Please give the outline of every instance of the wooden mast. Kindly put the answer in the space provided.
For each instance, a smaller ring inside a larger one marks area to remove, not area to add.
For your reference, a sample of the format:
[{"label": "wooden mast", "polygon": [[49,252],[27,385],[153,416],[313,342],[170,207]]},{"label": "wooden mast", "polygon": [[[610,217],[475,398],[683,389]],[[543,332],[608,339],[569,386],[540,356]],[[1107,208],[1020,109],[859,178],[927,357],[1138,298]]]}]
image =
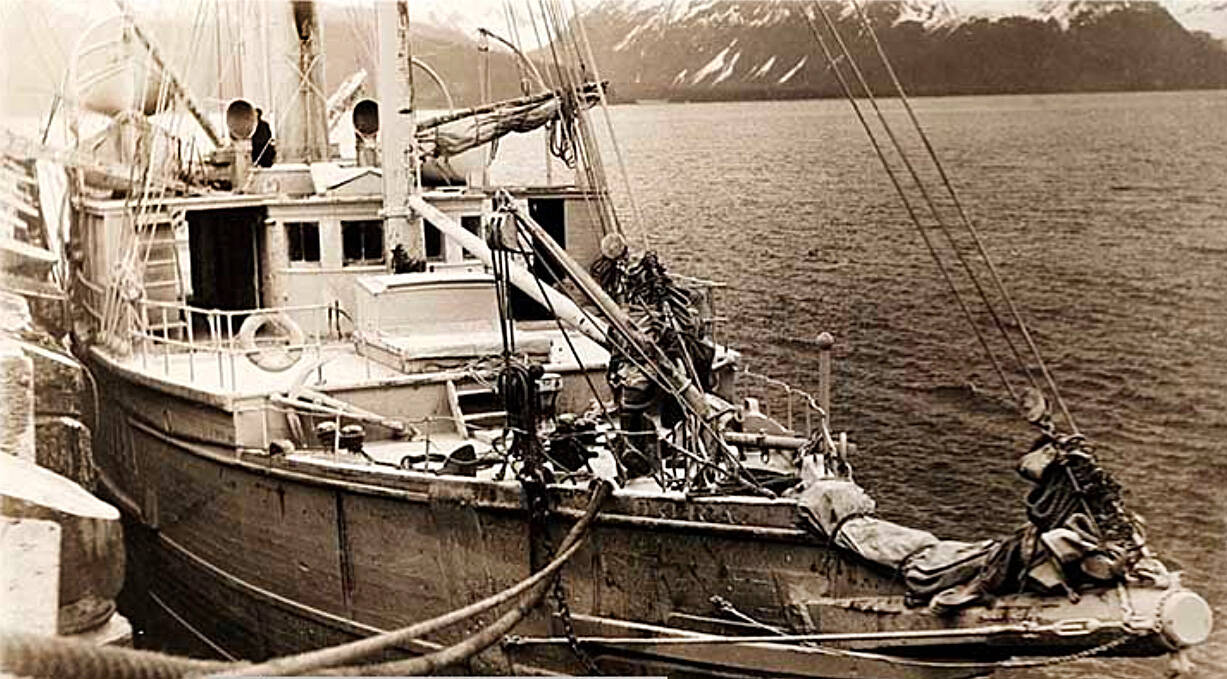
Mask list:
[{"label": "wooden mast", "polygon": [[384,190],[382,215],[385,221],[385,240],[389,254],[398,245],[403,246],[410,259],[425,260],[425,252],[422,219],[408,207],[408,196],[420,193],[417,168],[417,158],[413,148],[415,133],[415,114],[412,108],[411,57],[407,3],[403,0],[378,3],[377,12],[379,61],[377,85],[380,100],[379,113],[380,143]]},{"label": "wooden mast", "polygon": [[277,122],[279,129],[273,129],[277,142],[277,158],[279,162],[304,163],[326,161],[330,158],[324,88],[324,63],[320,49],[322,45],[322,33],[314,3],[306,0],[291,0],[289,4],[271,17],[276,25],[273,38],[275,49],[284,48],[284,53],[272,55],[279,92],[289,92],[289,99],[283,102]]}]

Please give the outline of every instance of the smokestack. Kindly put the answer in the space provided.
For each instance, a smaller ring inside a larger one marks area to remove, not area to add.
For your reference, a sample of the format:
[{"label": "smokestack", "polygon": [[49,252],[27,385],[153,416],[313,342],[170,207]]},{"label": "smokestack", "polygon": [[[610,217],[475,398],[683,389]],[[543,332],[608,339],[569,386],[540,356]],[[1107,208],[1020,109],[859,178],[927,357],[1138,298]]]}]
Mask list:
[{"label": "smokestack", "polygon": [[231,141],[234,157],[231,166],[231,187],[238,192],[244,188],[252,166],[252,138],[257,122],[255,108],[248,102],[242,99],[236,99],[226,107],[225,122]]}]

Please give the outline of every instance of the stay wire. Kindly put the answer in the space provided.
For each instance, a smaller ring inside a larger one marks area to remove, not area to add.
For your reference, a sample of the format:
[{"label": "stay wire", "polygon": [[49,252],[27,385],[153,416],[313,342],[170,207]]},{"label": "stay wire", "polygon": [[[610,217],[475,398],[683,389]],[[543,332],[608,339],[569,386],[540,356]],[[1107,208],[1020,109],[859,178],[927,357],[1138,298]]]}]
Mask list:
[{"label": "stay wire", "polygon": [[[942,218],[936,205],[918,174],[888,125],[856,63],[849,55],[849,61],[865,90],[890,138],[950,245],[974,286],[993,322],[1012,353],[1019,367],[1036,390],[1040,387],[1018,349],[976,274]],[[952,188],[924,132],[902,92],[901,86],[896,78],[895,85],[916,129],[947,188]],[[867,18],[860,10],[859,4],[853,2],[865,33],[876,36]],[[878,54],[886,68],[893,73],[890,62],[879,44]],[[955,199],[956,206],[961,204]]]},{"label": "stay wire", "polygon": [[[573,123],[561,125],[569,134],[576,157],[577,166],[582,170],[588,189],[596,194],[596,212],[602,237],[612,230],[621,233],[621,227],[616,213],[611,206],[606,176],[599,152],[586,119],[575,102],[573,95],[569,95],[567,103],[573,117]],[[586,71],[573,26],[565,29],[565,13],[557,0],[541,0],[542,14],[548,28],[552,24],[553,39],[551,47],[559,77],[567,86],[568,92],[574,92]],[[585,193],[586,203],[591,200]]]},{"label": "stay wire", "polygon": [[[869,138],[877,156],[899,196],[910,218],[935,262],[943,279],[947,284],[1003,385],[1015,401],[1019,398],[999,361],[980,331],[972,314],[915,210],[894,170],[890,165],[878,139],[864,115],[835,59],[808,11],[803,8],[802,12],[811,31],[819,45],[844,94]],[[844,52],[844,58],[853,64],[853,69],[859,74],[846,47],[821,3],[814,2],[816,7]],[[862,85],[868,90],[868,86],[862,81]],[[890,134],[889,126],[886,133]]]},{"label": "stay wire", "polygon": [[[610,142],[615,154],[621,178],[623,182],[632,214],[642,233],[643,246],[645,250],[650,249],[650,243],[648,229],[644,228],[643,219],[630,182],[626,163],[616,136],[611,116],[609,112],[607,93],[594,58],[589,39],[577,5],[576,0],[572,0],[574,23],[578,30],[578,34],[593,70],[593,78],[598,84],[600,96],[599,103],[607,129]],[[615,224],[621,234],[622,227],[620,223]]]},{"label": "stay wire", "polygon": [[[942,217],[940,211],[931,197],[925,185],[879,106],[870,86],[839,32],[823,8],[818,5],[828,28],[836,40],[858,82],[864,91],[880,123],[901,161],[914,182],[931,214],[965,272],[973,284],[1007,343],[1013,349],[1012,343],[976,275]],[[995,354],[990,347],[958,291],[953,291],[975,335],[997,371],[1010,395],[1017,403],[1019,398],[1013,386],[1008,382]],[[1038,386],[1016,350],[1014,354],[1020,366],[1034,387]]]},{"label": "stay wire", "polygon": [[[1002,281],[996,267],[983,244],[978,232],[963,206],[935,150],[923,129],[873,27],[869,22],[857,0],[850,0],[866,29],[905,109],[932,161],[964,225],[972,237],[974,243],[988,270],[996,288],[1004,300],[1028,347],[1035,359],[1064,417],[1075,435],[1080,432],[1067,407],[1053,378],[1011,296]],[[1019,361],[1025,367],[1024,363],[1004,329],[1002,331]]]}]

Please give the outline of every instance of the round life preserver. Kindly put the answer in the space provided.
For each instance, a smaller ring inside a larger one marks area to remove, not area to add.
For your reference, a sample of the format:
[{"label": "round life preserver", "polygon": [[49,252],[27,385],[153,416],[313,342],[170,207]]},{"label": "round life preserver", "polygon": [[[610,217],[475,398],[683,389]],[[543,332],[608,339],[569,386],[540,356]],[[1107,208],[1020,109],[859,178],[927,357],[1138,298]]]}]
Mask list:
[{"label": "round life preserver", "polygon": [[[249,360],[262,369],[273,372],[281,372],[295,365],[301,357],[306,336],[302,330],[289,316],[282,312],[254,314],[245,319],[238,332],[238,343]],[[255,335],[268,323],[272,323],[280,329],[286,343],[285,347],[258,346]]]}]

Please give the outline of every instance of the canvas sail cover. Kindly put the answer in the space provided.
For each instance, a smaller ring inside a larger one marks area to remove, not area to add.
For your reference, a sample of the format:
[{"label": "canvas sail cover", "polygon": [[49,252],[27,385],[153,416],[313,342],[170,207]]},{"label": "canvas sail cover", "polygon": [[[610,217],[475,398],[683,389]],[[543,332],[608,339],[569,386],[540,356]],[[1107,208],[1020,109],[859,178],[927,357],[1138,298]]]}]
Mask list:
[{"label": "canvas sail cover", "polygon": [[[458,155],[468,150],[494,141],[512,132],[526,133],[561,118],[569,102],[552,93],[544,97],[533,97],[514,100],[491,110],[475,112],[471,115],[441,123],[427,121],[420,125],[416,137],[423,155],[444,158]],[[576,105],[586,110],[600,101],[600,93],[594,88],[584,88],[573,99]]]}]

